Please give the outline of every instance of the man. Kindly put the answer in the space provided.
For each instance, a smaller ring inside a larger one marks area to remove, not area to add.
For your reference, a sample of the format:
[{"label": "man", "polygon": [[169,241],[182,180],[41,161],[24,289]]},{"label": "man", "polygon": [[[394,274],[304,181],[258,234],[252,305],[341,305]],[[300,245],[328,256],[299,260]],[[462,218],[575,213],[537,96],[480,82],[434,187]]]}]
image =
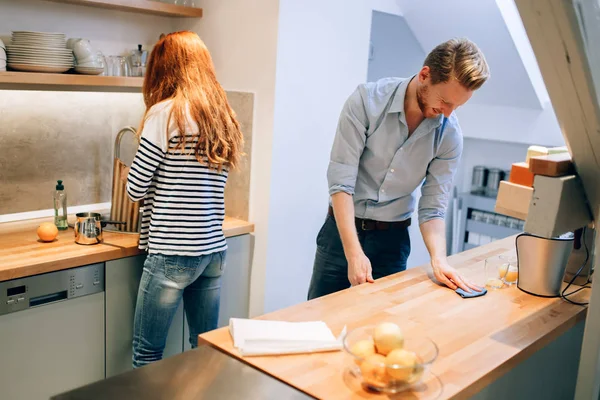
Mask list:
[{"label": "man", "polygon": [[415,206],[415,190],[422,184],[418,212],[420,230],[429,253],[435,279],[454,290],[459,287],[468,292],[481,289],[464,279],[447,263],[444,219],[453,178],[462,152],[462,134],[454,111],[468,101],[472,95],[489,78],[489,70],[484,56],[475,44],[466,39],[453,39],[439,45],[428,55],[420,72],[411,78],[386,78],[373,83],[361,84],[345,103],[339,121],[327,174],[331,201],[328,216],[317,237],[317,249],[308,297],[312,299],[405,270],[410,250],[409,227]]}]

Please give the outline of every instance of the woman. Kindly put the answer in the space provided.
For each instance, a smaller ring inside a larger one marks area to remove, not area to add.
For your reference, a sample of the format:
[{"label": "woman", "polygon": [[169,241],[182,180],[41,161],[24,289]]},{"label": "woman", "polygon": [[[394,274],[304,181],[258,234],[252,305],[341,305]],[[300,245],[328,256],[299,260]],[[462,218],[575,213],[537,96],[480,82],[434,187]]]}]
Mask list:
[{"label": "woman", "polygon": [[215,329],[218,321],[221,276],[225,264],[226,242],[221,228],[225,214],[224,190],[229,170],[238,164],[243,144],[243,137],[234,113],[228,103],[225,92],[217,81],[210,54],[201,39],[193,32],[178,32],[167,35],[158,42],[150,55],[143,87],[143,93],[146,110],[140,129],[141,137],[139,148],[127,177],[127,192],[132,201],[144,200],[139,248],[148,252],[140,284],[135,312],[133,346],[133,364],[136,368],[161,359],[170,325],[182,298],[189,326],[191,346],[196,347],[198,334]]}]

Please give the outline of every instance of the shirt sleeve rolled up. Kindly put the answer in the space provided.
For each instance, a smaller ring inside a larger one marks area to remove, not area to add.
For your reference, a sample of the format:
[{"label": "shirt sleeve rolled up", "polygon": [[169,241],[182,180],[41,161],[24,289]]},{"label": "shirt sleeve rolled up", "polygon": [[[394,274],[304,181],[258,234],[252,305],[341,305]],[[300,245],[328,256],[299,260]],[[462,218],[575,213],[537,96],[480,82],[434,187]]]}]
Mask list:
[{"label": "shirt sleeve rolled up", "polygon": [[366,138],[366,134],[368,127],[368,119],[363,98],[364,94],[360,85],[345,103],[340,116],[330,158],[327,174],[330,195],[340,192],[344,192],[354,196],[355,187],[358,173],[359,161],[365,146]]},{"label": "shirt sleeve rolled up", "polygon": [[421,189],[421,197],[419,201],[418,213],[419,225],[434,219],[444,219],[445,217],[451,191],[453,179],[455,174],[461,157],[463,145],[462,134],[456,130],[448,137],[447,150],[443,151],[431,161],[428,167],[424,183]]}]

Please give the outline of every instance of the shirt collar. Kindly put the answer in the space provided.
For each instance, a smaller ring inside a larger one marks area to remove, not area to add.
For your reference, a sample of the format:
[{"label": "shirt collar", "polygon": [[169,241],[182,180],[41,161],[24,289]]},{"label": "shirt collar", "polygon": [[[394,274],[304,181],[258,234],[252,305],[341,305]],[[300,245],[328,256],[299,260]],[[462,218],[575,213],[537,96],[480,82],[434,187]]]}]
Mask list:
[{"label": "shirt collar", "polygon": [[[416,77],[416,74],[411,77],[405,79],[399,86],[395,94],[394,98],[390,107],[387,113],[397,113],[404,114],[404,102],[407,88],[412,79]],[[427,118],[434,123],[434,127],[437,127],[441,125],[443,121],[443,116],[441,113],[439,116],[432,118]]]}]

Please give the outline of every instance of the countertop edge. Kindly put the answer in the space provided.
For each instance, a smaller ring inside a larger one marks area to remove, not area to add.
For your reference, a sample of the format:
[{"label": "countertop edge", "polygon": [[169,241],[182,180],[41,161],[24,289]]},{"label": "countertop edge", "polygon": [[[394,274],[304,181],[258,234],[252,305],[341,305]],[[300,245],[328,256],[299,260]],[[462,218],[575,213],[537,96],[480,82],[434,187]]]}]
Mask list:
[{"label": "countertop edge", "polygon": [[[63,258],[57,257],[51,260],[35,261],[34,259],[29,265],[22,265],[0,270],[0,282],[63,270],[91,264],[100,263],[133,256],[146,254],[137,248],[137,238],[140,236],[136,234],[126,234],[135,238],[135,245],[120,246],[116,245],[101,252],[90,254],[85,253],[85,249],[89,247],[81,245],[82,254]],[[225,237],[228,238],[249,234],[254,232],[254,224],[250,222],[227,216],[223,231]],[[105,240],[113,235],[121,236],[124,234],[116,232],[105,231],[105,239],[104,248],[112,245]],[[28,227],[32,225],[32,221],[24,221],[24,225]],[[0,233],[0,235],[10,234],[19,231],[10,231]],[[36,220],[37,224],[45,219]],[[32,232],[27,231],[35,236],[35,231]],[[14,226],[14,223],[6,223]]]}]

